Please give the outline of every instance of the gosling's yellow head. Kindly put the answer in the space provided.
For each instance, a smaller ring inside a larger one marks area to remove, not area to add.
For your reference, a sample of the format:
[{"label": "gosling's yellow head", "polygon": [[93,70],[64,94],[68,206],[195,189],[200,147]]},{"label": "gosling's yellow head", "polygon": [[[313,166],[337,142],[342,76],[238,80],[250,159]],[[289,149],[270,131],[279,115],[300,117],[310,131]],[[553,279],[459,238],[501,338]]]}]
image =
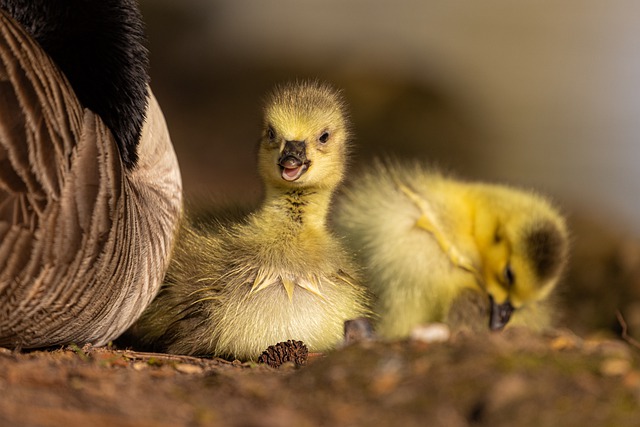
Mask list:
[{"label": "gosling's yellow head", "polygon": [[307,81],[287,84],[277,87],[268,99],[264,111],[264,127],[259,149],[259,167],[260,173],[267,186],[283,188],[334,188],[342,179],[347,159],[347,147],[349,140],[349,124],[343,99],[340,93],[328,85],[315,81]]},{"label": "gosling's yellow head", "polygon": [[568,254],[568,234],[563,217],[544,199],[532,193],[527,193],[503,187],[479,186],[478,191],[475,195],[478,199],[474,234],[480,255],[481,263],[479,274],[491,301],[491,314],[490,327],[495,330],[503,328],[509,321],[513,312],[531,303],[544,300],[553,290],[564,270]]}]

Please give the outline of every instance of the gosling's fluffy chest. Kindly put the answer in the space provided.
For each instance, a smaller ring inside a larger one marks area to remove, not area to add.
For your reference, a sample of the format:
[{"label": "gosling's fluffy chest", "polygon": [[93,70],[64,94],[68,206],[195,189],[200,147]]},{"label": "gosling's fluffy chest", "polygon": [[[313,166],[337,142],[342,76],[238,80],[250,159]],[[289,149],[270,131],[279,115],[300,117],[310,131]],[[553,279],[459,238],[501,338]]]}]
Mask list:
[{"label": "gosling's fluffy chest", "polygon": [[[258,291],[252,284],[253,275],[241,285],[228,284],[224,292],[220,294],[218,302],[211,305],[209,309],[218,314],[213,317],[219,320],[213,331],[215,346],[213,353],[245,359],[254,359],[270,345],[293,338],[303,341],[311,351],[321,352],[333,348],[342,338],[344,321],[362,315],[343,294],[352,292],[352,286],[340,272],[336,272],[332,275],[316,275],[313,279],[314,292],[304,287],[310,280],[309,276],[297,276],[287,272],[271,272],[267,275],[274,277],[281,275],[280,279]],[[293,290],[289,291],[282,282],[282,277],[294,284]]]},{"label": "gosling's fluffy chest", "polygon": [[[340,245],[325,231],[297,221],[297,211],[290,215],[286,208],[279,220],[297,222],[297,226],[275,227],[264,227],[265,220],[260,213],[246,225],[235,230],[235,235],[226,242],[227,257],[234,265],[232,274],[220,278],[221,285],[216,298],[209,302],[210,319],[216,319],[217,324],[210,329],[214,332],[212,340],[214,354],[250,359],[255,358],[268,346],[292,338],[303,341],[311,351],[321,352],[333,348],[342,338],[344,321],[365,315],[367,311],[359,301],[363,300],[361,287],[356,285],[354,269]],[[273,220],[278,217],[267,211],[265,215]],[[243,241],[242,246],[234,247],[233,242]],[[247,265],[255,267],[246,270]]]}]

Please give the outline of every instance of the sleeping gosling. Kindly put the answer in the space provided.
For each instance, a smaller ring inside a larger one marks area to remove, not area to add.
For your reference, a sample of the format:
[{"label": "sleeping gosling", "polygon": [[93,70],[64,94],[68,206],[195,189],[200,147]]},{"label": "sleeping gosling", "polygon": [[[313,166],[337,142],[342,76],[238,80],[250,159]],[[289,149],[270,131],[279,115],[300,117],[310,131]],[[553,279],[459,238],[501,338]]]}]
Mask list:
[{"label": "sleeping gosling", "polygon": [[551,326],[555,317],[553,292],[566,264],[568,248],[568,235],[564,219],[548,201],[539,195],[501,185],[467,182],[446,176],[422,165],[397,162],[379,163],[357,178],[340,199],[334,219],[336,227],[363,265],[366,283],[377,297],[376,310],[380,317],[377,330],[380,335],[390,338],[405,337],[416,325],[432,322],[445,322],[456,328],[500,330],[506,325],[521,325],[539,331]]}]

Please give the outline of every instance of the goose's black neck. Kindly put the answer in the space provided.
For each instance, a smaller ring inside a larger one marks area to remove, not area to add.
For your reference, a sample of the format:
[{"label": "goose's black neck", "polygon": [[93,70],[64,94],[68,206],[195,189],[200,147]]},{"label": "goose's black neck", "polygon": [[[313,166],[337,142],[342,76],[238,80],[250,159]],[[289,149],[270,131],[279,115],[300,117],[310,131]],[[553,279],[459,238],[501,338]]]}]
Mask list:
[{"label": "goose's black neck", "polygon": [[118,144],[124,165],[134,167],[137,160],[137,146],[144,121],[148,100],[147,90],[149,61],[143,24],[136,0],[0,0],[0,6],[10,14],[30,33],[66,76],[83,106],[97,113],[111,130]]}]

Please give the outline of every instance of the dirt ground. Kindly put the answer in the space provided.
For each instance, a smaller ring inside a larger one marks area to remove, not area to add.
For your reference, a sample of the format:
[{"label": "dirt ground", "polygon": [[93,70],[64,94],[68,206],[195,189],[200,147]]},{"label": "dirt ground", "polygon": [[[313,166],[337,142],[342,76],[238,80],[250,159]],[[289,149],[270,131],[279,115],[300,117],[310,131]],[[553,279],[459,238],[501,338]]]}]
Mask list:
[{"label": "dirt ground", "polygon": [[16,353],[3,349],[0,354],[0,426],[189,426],[212,425],[247,426],[304,426],[327,425],[362,426],[525,426],[636,426],[640,417],[640,369],[638,348],[620,340],[583,339],[565,330],[544,336],[535,336],[524,330],[508,330],[499,334],[457,335],[444,342],[403,341],[399,342],[362,342],[310,360],[306,366],[282,365],[278,370],[264,365],[134,352],[112,348],[68,347],[54,350]]}]

